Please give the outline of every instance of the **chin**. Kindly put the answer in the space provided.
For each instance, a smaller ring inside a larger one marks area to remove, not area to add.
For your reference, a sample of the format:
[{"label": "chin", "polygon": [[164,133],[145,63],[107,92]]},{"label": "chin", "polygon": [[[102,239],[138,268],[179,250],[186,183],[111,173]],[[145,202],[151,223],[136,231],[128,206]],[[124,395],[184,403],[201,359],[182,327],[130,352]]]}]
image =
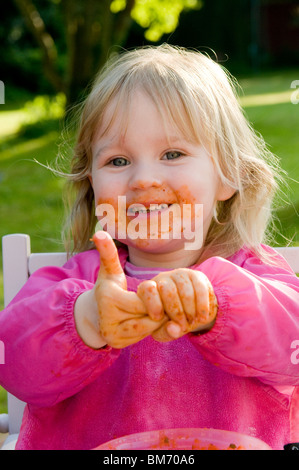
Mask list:
[{"label": "chin", "polygon": [[134,239],[127,238],[125,239],[119,238],[116,239],[127,246],[146,253],[157,254],[168,253],[184,249],[184,240],[158,239]]}]

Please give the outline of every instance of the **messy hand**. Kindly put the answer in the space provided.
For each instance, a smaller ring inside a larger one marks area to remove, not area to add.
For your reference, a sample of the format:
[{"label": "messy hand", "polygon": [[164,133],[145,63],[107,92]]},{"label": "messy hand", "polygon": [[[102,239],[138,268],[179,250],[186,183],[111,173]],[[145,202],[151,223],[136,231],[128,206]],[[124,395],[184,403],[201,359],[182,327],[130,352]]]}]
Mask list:
[{"label": "messy hand", "polygon": [[212,327],[216,317],[217,311],[217,300],[210,282],[206,276],[201,272],[185,268],[181,268],[166,272],[159,274],[149,281],[144,281],[138,286],[137,294],[143,301],[148,313],[153,320],[160,321],[166,314],[169,320],[163,323],[159,329],[153,332],[152,336],[158,341],[169,341],[182,336],[187,333],[208,329]]},{"label": "messy hand", "polygon": [[127,287],[126,278],[119,260],[117,249],[110,235],[106,232],[101,231],[96,233],[92,238],[100,255],[100,268],[97,280],[94,289],[99,315],[99,331],[102,338],[111,346],[115,348],[123,348],[138,341],[151,334],[165,322],[166,318],[161,318],[157,321],[149,316],[143,302],[136,293],[127,291]]}]

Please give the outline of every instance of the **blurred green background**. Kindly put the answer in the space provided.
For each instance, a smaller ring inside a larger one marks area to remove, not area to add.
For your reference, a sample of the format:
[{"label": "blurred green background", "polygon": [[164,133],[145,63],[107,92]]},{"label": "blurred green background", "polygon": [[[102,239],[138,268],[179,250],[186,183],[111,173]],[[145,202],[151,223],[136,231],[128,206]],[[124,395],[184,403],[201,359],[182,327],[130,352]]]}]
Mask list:
[{"label": "blurred green background", "polygon": [[[279,201],[276,211],[277,221],[274,236],[276,245],[299,244],[299,136],[299,7],[296,1],[276,0],[104,0],[96,2],[92,0],[16,0],[3,3],[0,30],[1,68],[0,77],[4,92],[0,100],[0,235],[19,232],[30,234],[32,251],[62,251],[61,228],[64,213],[62,199],[63,180],[35,161],[48,165],[52,165],[61,150],[65,111],[83,97],[93,75],[111,54],[125,48],[149,44],[167,43],[199,49],[215,57],[238,79],[241,86],[240,99],[250,122],[256,130],[262,134],[272,151],[280,158],[282,167],[288,174],[285,196]],[[0,388],[0,413],[6,410],[6,398],[4,390]],[[0,311],[3,307],[2,268],[0,274]]]}]

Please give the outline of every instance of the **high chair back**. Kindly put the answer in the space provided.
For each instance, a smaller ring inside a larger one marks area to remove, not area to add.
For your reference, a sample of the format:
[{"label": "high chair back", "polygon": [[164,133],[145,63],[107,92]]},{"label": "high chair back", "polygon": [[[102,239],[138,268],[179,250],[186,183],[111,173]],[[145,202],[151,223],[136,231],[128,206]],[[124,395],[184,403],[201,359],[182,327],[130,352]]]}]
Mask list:
[{"label": "high chair back", "polygon": [[[6,307],[26,282],[31,274],[38,269],[45,266],[61,266],[66,262],[67,258],[66,253],[31,253],[30,238],[27,234],[13,234],[2,237],[3,263],[4,301]],[[20,429],[25,403],[8,393],[8,415],[0,415],[0,432],[8,432],[10,436],[17,436]],[[276,249],[284,257],[295,272],[299,274],[299,247],[282,247]],[[1,339],[1,331],[0,333],[0,341]]]},{"label": "high chair back", "polygon": [[[67,258],[66,253],[31,253],[30,238],[27,234],[13,234],[2,237],[3,267],[4,301],[6,307],[26,282],[31,274],[39,268],[52,265],[57,266],[61,266],[66,262]],[[8,415],[0,415],[0,432],[8,432],[11,437],[17,435],[20,429],[25,403],[21,401],[9,393],[7,395]],[[4,345],[4,360],[5,362],[5,343]],[[0,333],[0,341],[1,339],[1,331]]]}]

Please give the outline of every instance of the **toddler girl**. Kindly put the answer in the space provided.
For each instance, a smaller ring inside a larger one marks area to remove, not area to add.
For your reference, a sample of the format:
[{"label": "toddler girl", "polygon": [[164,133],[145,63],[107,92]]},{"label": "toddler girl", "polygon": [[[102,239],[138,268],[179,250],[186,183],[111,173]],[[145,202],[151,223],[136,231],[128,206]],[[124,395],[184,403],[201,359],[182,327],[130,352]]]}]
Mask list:
[{"label": "toddler girl", "polygon": [[[1,338],[6,346],[6,363],[0,367],[0,384],[27,403],[17,449],[91,449],[114,438],[137,432],[174,428],[212,428],[235,431],[262,439],[275,449],[282,449],[285,444],[299,440],[299,367],[291,361],[291,343],[299,338],[299,281],[285,261],[265,244],[265,234],[271,214],[271,203],[276,187],[276,161],[248,124],[239,106],[232,80],[221,66],[200,53],[164,45],[127,52],[109,62],[96,79],[82,110],[70,176],[76,195],[69,221],[69,232],[73,241],[72,255],[64,266],[43,268],[33,274],[20,292],[0,316]],[[98,216],[104,230],[94,232]]]}]

